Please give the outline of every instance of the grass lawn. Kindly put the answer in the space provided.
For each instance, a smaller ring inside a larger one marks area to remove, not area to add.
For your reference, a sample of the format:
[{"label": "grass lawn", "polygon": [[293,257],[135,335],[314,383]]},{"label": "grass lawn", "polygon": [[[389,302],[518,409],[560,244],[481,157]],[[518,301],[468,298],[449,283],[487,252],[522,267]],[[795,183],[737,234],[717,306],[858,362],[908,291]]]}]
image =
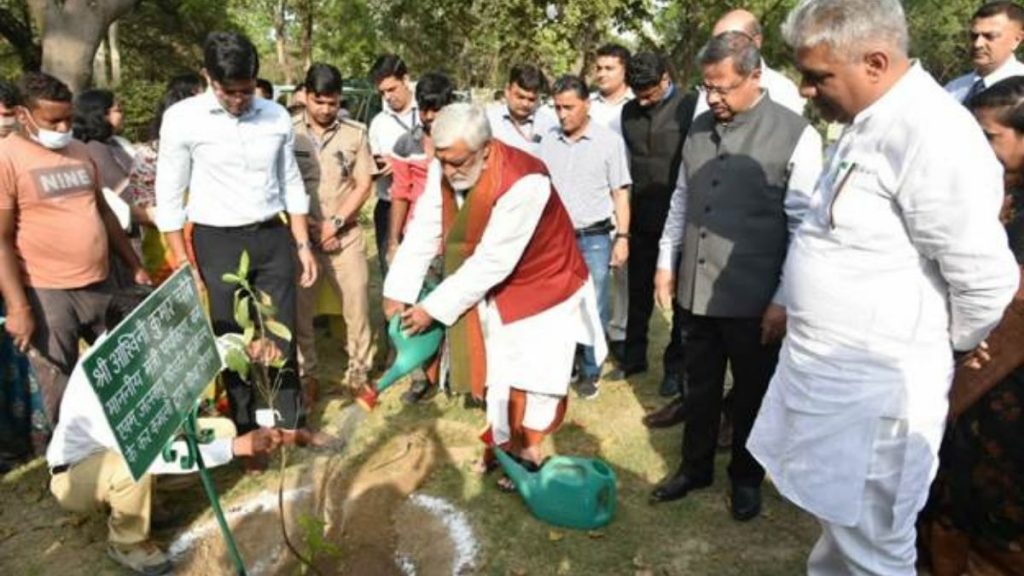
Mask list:
[{"label": "grass lawn", "polygon": [[[651,432],[639,423],[643,413],[662,404],[657,392],[660,369],[629,381],[605,381],[596,400],[582,401],[571,396],[566,422],[547,446],[548,453],[600,456],[612,465],[619,479],[618,514],[608,527],[594,534],[554,528],[533,519],[517,495],[498,492],[493,477],[479,478],[469,468],[482,447],[476,437],[484,422],[482,411],[464,408],[460,399],[439,395],[424,405],[407,407],[398,398],[407,386],[401,382],[386,393],[378,409],[364,418],[347,395],[337,394],[344,365],[342,342],[321,326],[318,345],[328,376],[320,386],[336,393],[323,401],[316,421],[335,431],[344,423],[349,438],[344,450],[336,453],[293,452],[287,476],[289,487],[312,487],[312,497],[289,508],[290,531],[309,552],[318,530],[295,520],[316,516],[328,549],[321,545],[317,563],[325,573],[398,574],[394,556],[412,557],[417,574],[452,574],[452,545],[405,505],[409,493],[440,497],[464,513],[478,542],[472,566],[461,573],[508,575],[589,574],[628,575],[790,575],[803,573],[804,561],[817,534],[816,522],[783,500],[767,485],[763,516],[745,524],[734,522],[727,511],[727,455],[720,455],[716,484],[675,503],[650,506],[646,498],[656,482],[679,465],[681,428]],[[78,516],[63,514],[46,488],[48,473],[40,459],[0,479],[0,574],[122,574],[105,556],[105,524],[102,515]],[[300,572],[283,552],[274,557],[281,543],[276,508],[233,521],[242,552],[253,573],[291,574]],[[208,507],[197,485],[157,497],[174,521],[154,532],[163,545],[179,539],[189,528],[209,522]],[[277,471],[245,477],[237,467],[230,466],[215,473],[225,505],[230,508],[266,490],[277,490]],[[217,533],[211,532],[178,562],[179,574],[228,574],[230,569]],[[667,320],[657,312],[652,324],[651,367],[657,367],[667,334]],[[374,314],[378,315],[379,279],[371,263]]]}]

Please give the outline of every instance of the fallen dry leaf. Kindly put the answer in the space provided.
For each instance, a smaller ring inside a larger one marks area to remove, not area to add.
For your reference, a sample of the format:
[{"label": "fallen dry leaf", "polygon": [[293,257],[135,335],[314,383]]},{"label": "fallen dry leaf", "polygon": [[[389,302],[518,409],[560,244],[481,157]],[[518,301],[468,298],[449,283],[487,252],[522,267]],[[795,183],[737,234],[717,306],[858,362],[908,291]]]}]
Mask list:
[{"label": "fallen dry leaf", "polygon": [[556,542],[561,541],[564,537],[564,533],[554,530],[549,530],[548,537],[549,541]]},{"label": "fallen dry leaf", "polygon": [[592,530],[587,532],[587,536],[592,539],[599,539],[604,538],[605,534],[604,532],[597,530]]}]

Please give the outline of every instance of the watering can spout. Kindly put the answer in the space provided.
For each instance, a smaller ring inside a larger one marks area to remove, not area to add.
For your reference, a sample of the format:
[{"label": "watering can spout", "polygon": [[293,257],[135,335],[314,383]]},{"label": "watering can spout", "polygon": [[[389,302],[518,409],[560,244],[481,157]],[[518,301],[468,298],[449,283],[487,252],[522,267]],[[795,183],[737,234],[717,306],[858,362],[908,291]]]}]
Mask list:
[{"label": "watering can spout", "polygon": [[494,452],[506,474],[512,481],[523,498],[528,500],[530,497],[532,485],[534,481],[534,475],[527,471],[522,465],[500,448],[495,447]]},{"label": "watering can spout", "polygon": [[389,320],[388,333],[397,353],[395,361],[378,383],[376,387],[377,392],[382,392],[401,378],[419,368],[436,354],[443,336],[443,328],[436,324],[432,326],[426,331],[419,334],[410,336],[405,334],[401,327],[401,318],[397,314]]}]

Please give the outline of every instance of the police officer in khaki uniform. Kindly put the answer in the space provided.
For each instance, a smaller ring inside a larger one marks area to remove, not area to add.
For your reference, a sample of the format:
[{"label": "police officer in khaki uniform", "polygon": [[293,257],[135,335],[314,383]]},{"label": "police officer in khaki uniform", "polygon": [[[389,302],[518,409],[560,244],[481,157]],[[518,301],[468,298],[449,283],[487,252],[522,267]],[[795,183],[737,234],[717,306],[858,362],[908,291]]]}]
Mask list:
[{"label": "police officer in khaki uniform", "polygon": [[[356,122],[338,119],[342,89],[342,78],[338,69],[328,64],[314,63],[309,69],[305,78],[306,108],[294,116],[294,128],[297,142],[301,136],[309,137],[319,164],[319,184],[311,195],[309,226],[319,264],[323,272],[319,281],[328,283],[342,302],[343,314],[347,330],[346,345],[348,360],[346,384],[355,390],[366,383],[373,356],[373,348],[369,314],[367,252],[364,237],[357,220],[361,209],[370,194],[372,178],[376,170],[369,146],[366,130]],[[300,353],[300,364],[307,394],[316,392],[317,362],[312,322],[320,283],[300,291],[298,308],[297,341]],[[299,157],[303,151],[296,147],[296,155],[301,167],[312,165],[311,161]]]}]

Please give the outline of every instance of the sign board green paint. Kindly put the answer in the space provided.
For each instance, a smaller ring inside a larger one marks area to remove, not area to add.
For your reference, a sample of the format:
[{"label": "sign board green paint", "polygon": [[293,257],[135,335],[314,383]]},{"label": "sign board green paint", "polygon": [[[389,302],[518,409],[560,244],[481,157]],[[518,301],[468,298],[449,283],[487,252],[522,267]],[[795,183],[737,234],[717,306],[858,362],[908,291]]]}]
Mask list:
[{"label": "sign board green paint", "polygon": [[190,267],[180,269],[149,296],[83,359],[86,376],[98,396],[109,424],[134,478],[140,479],[178,429],[211,379],[222,369],[222,361],[217,351],[214,335],[200,303]]}]

